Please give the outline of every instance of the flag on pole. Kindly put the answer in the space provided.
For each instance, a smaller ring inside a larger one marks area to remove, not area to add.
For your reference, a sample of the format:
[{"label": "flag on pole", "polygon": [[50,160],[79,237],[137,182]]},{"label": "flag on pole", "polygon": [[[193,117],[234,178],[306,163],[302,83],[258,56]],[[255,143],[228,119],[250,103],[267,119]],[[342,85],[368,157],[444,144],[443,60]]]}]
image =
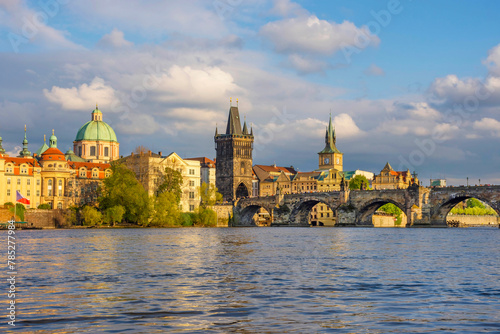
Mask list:
[{"label": "flag on pole", "polygon": [[16,202],[18,202],[24,204],[30,204],[30,203],[29,199],[25,198],[19,191],[16,191]]}]

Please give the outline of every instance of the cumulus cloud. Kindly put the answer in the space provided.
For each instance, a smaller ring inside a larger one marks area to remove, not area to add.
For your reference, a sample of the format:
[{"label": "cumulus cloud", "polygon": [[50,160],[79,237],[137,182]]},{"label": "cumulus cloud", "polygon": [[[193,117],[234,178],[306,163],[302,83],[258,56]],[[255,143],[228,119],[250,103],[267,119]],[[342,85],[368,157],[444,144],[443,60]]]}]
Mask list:
[{"label": "cumulus cloud", "polygon": [[352,118],[352,117],[345,113],[343,113],[334,117],[333,121],[335,125],[335,129],[338,136],[344,138],[352,137],[357,136],[363,134]]},{"label": "cumulus cloud", "polygon": [[491,74],[498,76],[500,76],[500,44],[489,50],[488,55],[488,57],[483,62],[488,68],[489,69]]},{"label": "cumulus cloud", "polygon": [[159,101],[191,106],[196,105],[217,104],[228,99],[227,98],[243,91],[235,82],[231,74],[222,70],[217,67],[207,67],[199,69],[193,68],[189,66],[182,67],[174,65],[165,73],[161,75],[158,79],[159,84],[155,90],[156,91],[155,98]]},{"label": "cumulus cloud", "polygon": [[482,119],[473,123],[473,128],[482,132],[482,133],[487,132],[489,132],[492,136],[499,137],[500,137],[500,122],[495,119],[489,118],[485,117],[487,118],[482,118]]},{"label": "cumulus cloud", "polygon": [[105,35],[98,41],[97,45],[100,47],[107,48],[109,47],[114,48],[118,48],[129,47],[133,45],[133,43],[129,41],[127,41],[124,37],[124,33],[118,29],[114,28],[110,33]]},{"label": "cumulus cloud", "polygon": [[88,84],[84,83],[77,87],[64,88],[53,86],[51,90],[45,89],[43,91],[44,95],[49,101],[60,105],[63,109],[70,110],[89,110],[95,102],[109,110],[107,111],[114,111],[110,107],[117,99],[114,89],[110,86],[106,85],[105,81],[102,78],[96,77]]},{"label": "cumulus cloud", "polygon": [[307,53],[323,55],[331,55],[339,51],[344,47],[353,46],[363,49],[368,46],[375,46],[379,44],[380,40],[377,36],[372,34],[366,26],[356,27],[353,22],[346,21],[339,23],[323,20],[313,15],[285,19],[268,23],[261,28],[260,33],[265,39],[269,41],[277,52],[282,53]]},{"label": "cumulus cloud", "polygon": [[375,65],[376,64],[372,64],[366,69],[365,69],[363,73],[368,76],[383,76],[385,75],[385,71],[381,68]]}]

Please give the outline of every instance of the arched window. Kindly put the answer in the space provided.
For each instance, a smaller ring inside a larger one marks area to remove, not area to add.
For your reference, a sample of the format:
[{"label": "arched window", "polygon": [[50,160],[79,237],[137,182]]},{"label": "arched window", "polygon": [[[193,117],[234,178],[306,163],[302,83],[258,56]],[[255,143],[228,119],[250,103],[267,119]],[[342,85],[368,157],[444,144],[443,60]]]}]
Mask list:
[{"label": "arched window", "polygon": [[58,183],[59,186],[62,186],[62,180],[59,180]]},{"label": "arched window", "polygon": [[62,203],[60,201],[57,205],[58,210],[59,209],[62,209],[63,207]]},{"label": "arched window", "polygon": [[51,179],[49,179],[48,182],[48,186],[52,186],[53,183]]},{"label": "arched window", "polygon": [[240,167],[240,173],[241,175],[245,175],[245,163],[243,162],[241,162]]}]

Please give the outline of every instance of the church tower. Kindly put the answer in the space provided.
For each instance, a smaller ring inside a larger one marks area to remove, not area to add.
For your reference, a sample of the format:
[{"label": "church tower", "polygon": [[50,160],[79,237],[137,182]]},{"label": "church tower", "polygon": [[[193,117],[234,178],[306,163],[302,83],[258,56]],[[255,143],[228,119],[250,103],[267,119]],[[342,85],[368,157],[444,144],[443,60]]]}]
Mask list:
[{"label": "church tower", "polygon": [[248,133],[248,128],[245,120],[242,130],[238,106],[232,106],[231,102],[226,130],[225,134],[218,134],[217,127],[215,132],[216,166],[216,186],[218,190],[223,196],[223,201],[231,201],[239,198],[251,196],[252,191],[252,179],[253,175],[252,170],[252,155],[254,138],[252,129]]},{"label": "church tower", "polygon": [[318,153],[319,157],[319,169],[329,169],[333,168],[339,171],[343,171],[343,155],[336,147],[336,139],[335,130],[332,125],[331,114],[330,115],[329,124],[326,130],[325,140],[326,146],[322,151]]}]

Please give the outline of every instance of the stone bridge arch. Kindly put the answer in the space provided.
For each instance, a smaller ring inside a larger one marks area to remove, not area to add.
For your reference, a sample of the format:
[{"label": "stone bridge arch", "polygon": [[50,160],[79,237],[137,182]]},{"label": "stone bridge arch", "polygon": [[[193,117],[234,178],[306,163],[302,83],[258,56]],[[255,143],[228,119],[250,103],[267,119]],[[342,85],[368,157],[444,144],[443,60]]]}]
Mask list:
[{"label": "stone bridge arch", "polygon": [[477,199],[489,205],[496,213],[500,215],[500,193],[498,193],[499,189],[494,189],[497,191],[492,191],[489,189],[494,187],[475,187],[473,188],[458,189],[454,192],[452,188],[447,188],[435,191],[432,195],[431,202],[432,205],[430,221],[430,225],[434,227],[447,227],[446,217],[451,210],[453,208],[459,203],[468,199],[473,198]]},{"label": "stone bridge arch", "polygon": [[310,215],[312,208],[318,204],[323,204],[327,206],[333,213],[335,216],[340,203],[332,203],[322,198],[316,197],[310,197],[293,204],[288,217],[289,225],[292,226],[302,226],[306,227],[310,225]]},{"label": "stone bridge arch", "polygon": [[389,198],[384,198],[376,198],[364,203],[362,207],[358,211],[357,217],[355,223],[356,226],[373,226],[372,217],[375,212],[381,207],[386,204],[390,203],[396,206],[406,215],[407,209],[404,203],[401,203],[393,199]]}]

